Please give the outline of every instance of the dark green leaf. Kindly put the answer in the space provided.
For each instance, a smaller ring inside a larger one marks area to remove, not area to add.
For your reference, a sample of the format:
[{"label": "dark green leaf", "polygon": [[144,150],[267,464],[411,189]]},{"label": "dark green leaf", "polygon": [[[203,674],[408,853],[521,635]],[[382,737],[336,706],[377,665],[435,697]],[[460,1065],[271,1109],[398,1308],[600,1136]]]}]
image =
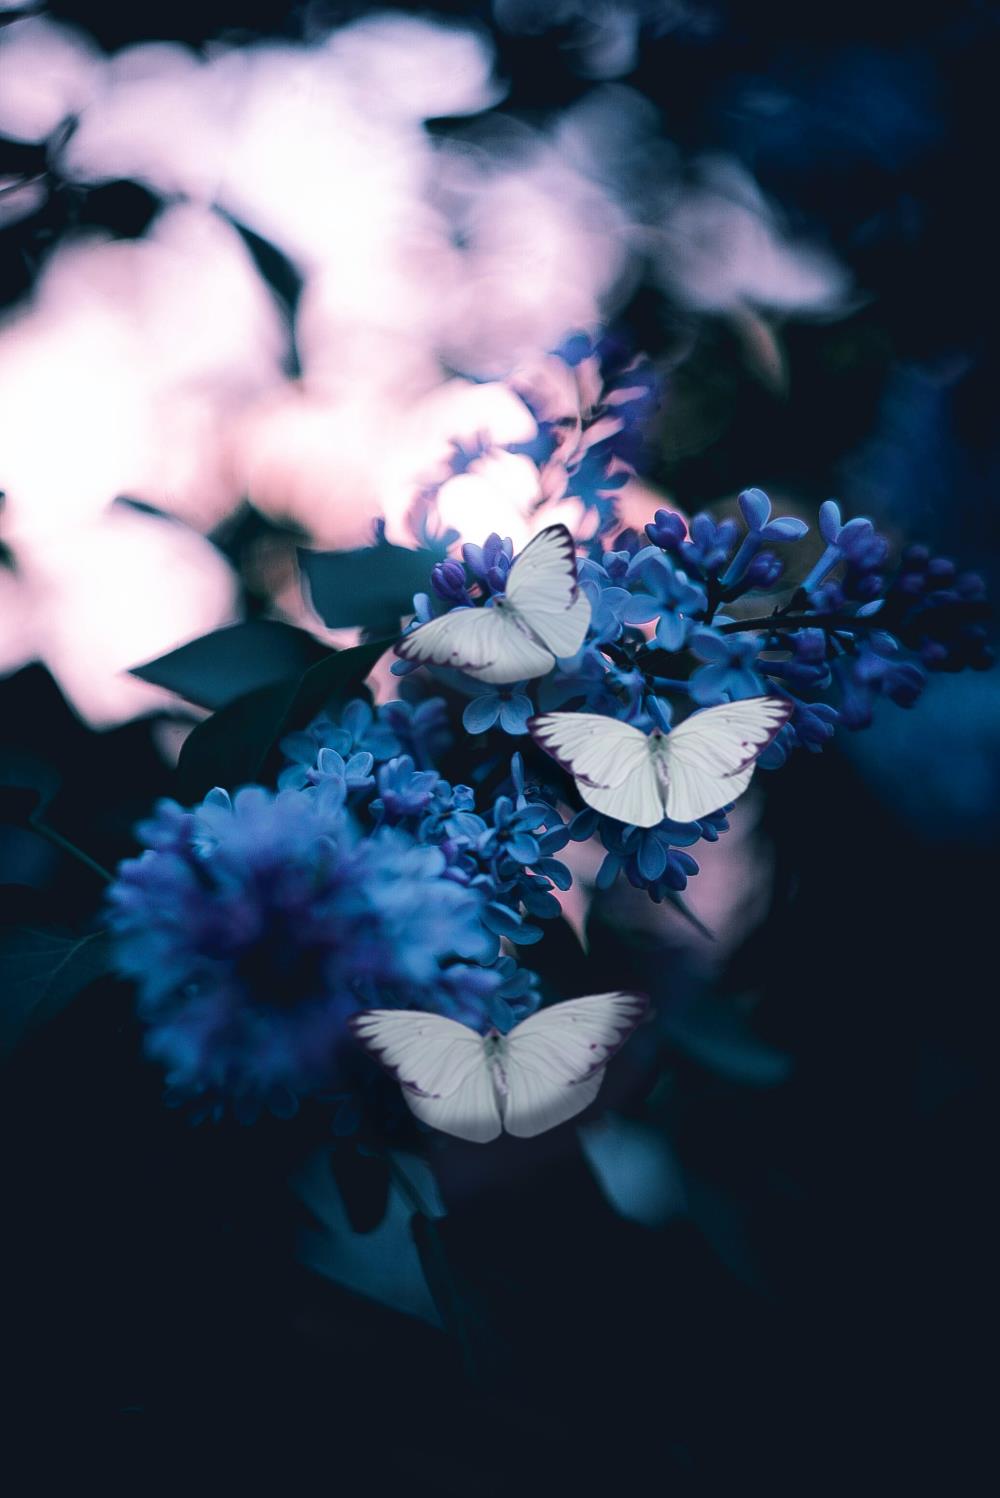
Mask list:
[{"label": "dark green leaf", "polygon": [[761,1040],[753,1033],[744,1014],[734,1003],[705,994],[679,1011],[664,1004],[661,1014],[661,1022],[672,1043],[711,1070],[738,1082],[762,1086],[774,1085],[786,1080],[791,1068],[790,1059]]},{"label": "dark green leaf", "polygon": [[283,304],[289,316],[294,314],[301,294],[302,277],[290,259],[269,240],[256,233],[239,220],[221,210],[217,209],[241,236],[260,274]]},{"label": "dark green leaf", "polygon": [[[397,1310],[440,1326],[442,1319],[426,1280],[424,1268],[409,1228],[415,1205],[395,1182],[390,1186],[387,1209],[378,1226],[364,1234],[353,1230],[331,1169],[329,1153],[321,1151],[313,1155],[292,1183],[317,1223],[301,1235],[298,1257],[305,1265],[346,1288]],[[407,1175],[417,1175],[426,1192],[430,1175],[426,1165],[413,1156],[399,1157],[401,1169],[405,1159]]]},{"label": "dark green leaf", "polygon": [[62,932],[30,927],[12,927],[0,933],[0,1056],[8,1056],[26,1031],[52,1019],[88,986],[110,970],[110,937],[103,931],[82,937]]},{"label": "dark green leaf", "polygon": [[30,816],[41,812],[50,803],[60,787],[61,777],[53,767],[39,760],[35,756],[5,748],[0,750],[0,803],[3,819],[24,825]]},{"label": "dark green leaf", "polygon": [[431,570],[444,553],[424,549],[417,550],[381,543],[375,546],[349,551],[320,553],[299,549],[299,560],[313,606],[326,625],[332,628],[358,626],[390,632],[398,628],[401,617],[412,613],[414,593],[429,590]]},{"label": "dark green leaf", "polygon": [[306,632],[276,620],[252,619],[215,631],[149,663],[133,668],[130,673],[149,683],[163,687],[200,706],[217,710],[260,688],[290,681],[324,658],[329,652]]},{"label": "dark green leaf", "polygon": [[4,824],[0,826],[0,885],[7,886],[7,894],[12,886],[41,889],[51,880],[54,866],[58,858],[53,849],[30,825],[26,816],[22,814],[20,818],[22,825],[10,825],[17,820],[12,814],[17,808],[12,805],[10,794],[0,789],[0,810],[4,818]]},{"label": "dark green leaf", "polygon": [[304,726],[324,708],[334,709],[358,692],[367,675],[392,642],[381,639],[327,655],[300,677],[260,688],[231,703],[192,730],[182,749],[178,767],[181,799],[195,801],[216,785],[231,789],[260,778],[272,747],[290,730]]},{"label": "dark green leaf", "polygon": [[646,1124],[609,1113],[603,1117],[580,1127],[578,1131],[583,1152],[605,1197],[619,1215],[653,1228],[684,1212],[685,1202],[682,1174],[669,1143],[662,1133]]}]

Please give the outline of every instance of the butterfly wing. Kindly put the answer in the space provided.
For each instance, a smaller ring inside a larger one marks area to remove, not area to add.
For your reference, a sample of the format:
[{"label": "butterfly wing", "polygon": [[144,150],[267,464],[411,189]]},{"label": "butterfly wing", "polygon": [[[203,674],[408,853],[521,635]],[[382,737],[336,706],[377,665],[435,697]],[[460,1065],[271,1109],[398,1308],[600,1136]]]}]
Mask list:
[{"label": "butterfly wing", "polygon": [[551,712],[533,717],[528,724],[529,733],[541,747],[575,778],[579,785],[605,788],[618,785],[649,755],[646,735],[633,726],[599,714],[568,712]]},{"label": "butterfly wing", "polygon": [[441,1131],[474,1142],[489,1142],[501,1133],[500,1113],[482,1037],[469,1027],[437,1015],[405,1010],[366,1010],[351,1018],[350,1025],[355,1035],[400,1083],[403,1097],[411,1111],[424,1122]]},{"label": "butterfly wing", "polygon": [[553,525],[540,532],[519,555],[510,569],[505,590],[507,602],[532,632],[557,657],[573,656],[580,648],[588,630],[591,614],[590,604],[578,585],[575,543],[564,525]]},{"label": "butterfly wing", "polygon": [[395,649],[403,659],[458,669],[487,683],[499,684],[531,679],[552,670],[552,654],[536,642],[499,608],[457,609],[430,621],[402,639]]},{"label": "butterfly wing", "polygon": [[759,697],[719,705],[692,715],[670,733],[666,741],[667,785],[666,814],[675,820],[689,823],[736,799],[748,788],[757,757],[786,723],[791,713],[791,704],[775,697]]},{"label": "butterfly wing", "polygon": [[556,712],[538,716],[529,721],[528,728],[537,743],[573,775],[582,798],[590,806],[623,822],[645,827],[656,825],[664,817],[664,805],[647,735],[631,725],[597,714]]},{"label": "butterfly wing", "polygon": [[582,784],[578,786],[582,799],[595,810],[620,822],[643,828],[657,826],[666,815],[662,791],[650,752],[646,750],[641,761],[620,784],[609,788],[595,788]]},{"label": "butterfly wing", "polygon": [[615,992],[563,1002],[543,1010],[516,1026],[505,1039],[502,1063],[507,1088],[502,1101],[505,1131],[517,1137],[533,1137],[579,1114],[598,1095],[608,1061],[632,1031],[647,1006],[641,996]]}]

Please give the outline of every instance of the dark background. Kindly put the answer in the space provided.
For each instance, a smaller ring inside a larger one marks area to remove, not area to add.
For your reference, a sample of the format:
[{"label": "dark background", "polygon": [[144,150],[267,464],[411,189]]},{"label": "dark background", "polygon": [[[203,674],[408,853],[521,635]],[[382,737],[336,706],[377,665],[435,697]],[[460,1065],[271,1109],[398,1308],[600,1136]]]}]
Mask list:
[{"label": "dark background", "polygon": [[[320,1121],[194,1128],[162,1106],[160,1075],[143,1057],[127,989],[106,980],[21,1047],[0,1088],[6,1301],[1,1355],[18,1412],[53,1425],[81,1412],[188,1428],[206,1418],[238,1421],[243,1435],[226,1448],[233,1480],[253,1470],[258,1445],[294,1433],[286,1454],[309,1457],[312,1484],[464,1494],[548,1491],[703,1492],[791,1480],[810,1493],[826,1481],[893,1492],[921,1479],[952,1493],[980,1490],[988,1413],[983,1382],[995,1258],[988,1234],[994,1170],[990,1143],[997,805],[962,799],[960,753],[997,744],[994,684],[981,677],[930,683],[927,703],[906,716],[887,704],[866,742],[799,759],[767,782],[766,828],[779,852],[774,909],[726,981],[761,993],[754,1033],[794,1062],[780,1086],[756,1086],[667,1047],[668,1098],[659,1117],[683,1170],[688,1209],[655,1231],[615,1217],[571,1143],[496,1146],[488,1182],[472,1146],[442,1156],[443,1245],[467,1299],[471,1365],[456,1340],[351,1295],[294,1264],[299,1215],[284,1180]],[[662,107],[666,133],[687,153],[720,148],[740,156],[797,229],[831,246],[865,293],[857,310],[835,323],[786,326],[787,394],[735,373],[723,391],[712,444],[679,456],[659,447],[653,472],[686,507],[709,503],[750,482],[817,502],[828,495],[997,578],[996,251],[989,220],[995,188],[996,7],[958,2],[897,9],[871,2],[820,7],[720,4],[709,34],[683,28],[646,42],[634,83]],[[48,819],[104,863],[130,851],[128,827],[170,782],[143,722],[98,736],[80,726],[40,667],[0,684],[2,735],[22,761],[54,765],[63,782]],[[148,36],[200,42],[222,32],[289,36],[367,7],[150,2],[134,10],[88,0],[63,0],[50,8],[113,47]],[[80,222],[141,233],[156,202],[124,184],[65,195],[0,237],[0,277],[8,301],[23,294],[49,244]],[[34,845],[26,884],[4,867],[6,913],[76,923],[93,914],[95,891],[87,872]],[[538,114],[584,92],[554,37],[500,39],[512,109]],[[586,987],[618,986],[650,956],[622,950],[597,921]],[[359,1226],[377,1219],[381,1177],[345,1149],[339,1170]],[[671,309],[647,293],[625,315],[654,356],[671,340]],[[731,333],[708,322],[683,382],[724,357]],[[796,101],[781,128],[751,105],[765,83]],[[488,7],[453,4],[434,12],[489,18]],[[670,972],[682,985],[688,960],[675,951]]]}]

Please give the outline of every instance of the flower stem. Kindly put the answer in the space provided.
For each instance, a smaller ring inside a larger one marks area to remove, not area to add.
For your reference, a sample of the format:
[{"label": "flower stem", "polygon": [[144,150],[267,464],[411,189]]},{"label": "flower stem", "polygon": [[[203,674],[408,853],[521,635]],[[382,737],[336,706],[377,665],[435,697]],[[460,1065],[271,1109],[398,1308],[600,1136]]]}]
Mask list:
[{"label": "flower stem", "polygon": [[113,877],[111,873],[82,850],[44,822],[33,817],[28,820],[31,828],[61,850],[75,859],[106,883],[111,884]]},{"label": "flower stem", "polygon": [[809,627],[824,629],[854,629],[871,627],[884,628],[884,625],[876,623],[877,615],[870,619],[853,615],[806,615],[773,615],[735,621],[715,626],[719,633],[726,634],[757,630],[779,630]]}]

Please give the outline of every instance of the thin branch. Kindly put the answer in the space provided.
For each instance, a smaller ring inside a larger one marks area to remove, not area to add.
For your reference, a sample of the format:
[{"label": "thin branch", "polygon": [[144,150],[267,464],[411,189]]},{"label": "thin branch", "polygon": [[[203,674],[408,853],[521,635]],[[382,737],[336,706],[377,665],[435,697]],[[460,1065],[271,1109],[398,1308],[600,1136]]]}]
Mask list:
[{"label": "thin branch", "polygon": [[33,817],[29,821],[29,826],[41,836],[79,862],[107,884],[113,883],[113,875],[82,850],[44,822]]}]

